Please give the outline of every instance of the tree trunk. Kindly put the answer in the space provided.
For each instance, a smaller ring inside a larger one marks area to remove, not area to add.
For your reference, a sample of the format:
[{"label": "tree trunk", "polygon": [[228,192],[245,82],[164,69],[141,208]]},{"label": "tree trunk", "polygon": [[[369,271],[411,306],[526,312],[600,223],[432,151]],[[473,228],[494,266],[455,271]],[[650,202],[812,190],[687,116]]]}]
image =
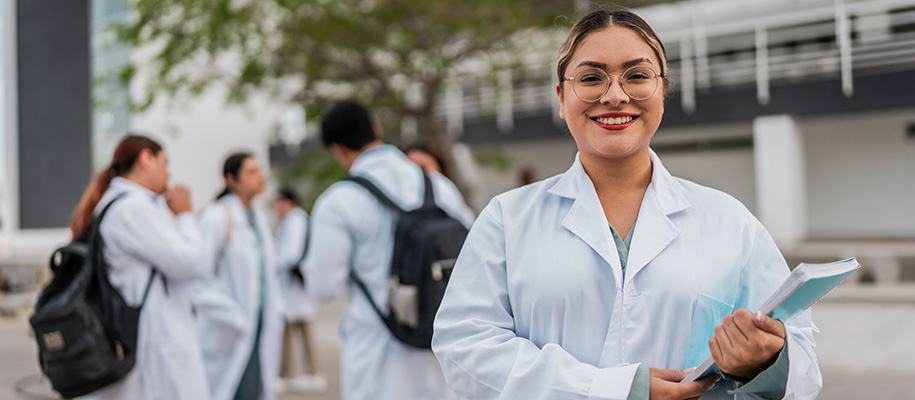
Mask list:
[{"label": "tree trunk", "polygon": [[417,116],[418,127],[420,132],[420,136],[424,137],[441,149],[450,173],[450,178],[462,193],[466,196],[469,187],[463,175],[463,171],[457,163],[454,154],[454,140],[451,134],[447,132],[443,125],[431,111]]}]

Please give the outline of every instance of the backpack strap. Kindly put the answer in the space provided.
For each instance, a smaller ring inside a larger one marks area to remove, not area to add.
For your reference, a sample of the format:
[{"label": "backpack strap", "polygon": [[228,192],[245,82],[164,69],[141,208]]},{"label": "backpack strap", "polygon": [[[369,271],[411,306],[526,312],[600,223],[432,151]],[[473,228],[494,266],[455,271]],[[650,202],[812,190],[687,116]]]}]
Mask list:
[{"label": "backpack strap", "polygon": [[422,207],[426,209],[436,207],[433,186],[430,176],[423,169],[424,187],[424,199]]},{"label": "backpack strap", "polygon": [[400,329],[392,315],[385,315],[381,310],[370,294],[364,282],[357,275],[354,270],[351,270],[349,276],[364,295],[369,302],[374,311],[385,324],[392,333]]},{"label": "backpack strap", "polygon": [[306,215],[306,226],[304,246],[302,254],[298,261],[290,265],[288,272],[291,274],[295,282],[301,284],[303,288],[306,287],[305,282],[305,278],[300,268],[308,253],[309,245],[309,238],[311,234],[311,219]]},{"label": "backpack strap", "polygon": [[306,257],[309,249],[310,240],[309,239],[311,235],[311,218],[306,215],[306,225],[305,240],[302,255],[296,263],[294,268],[302,263]]},{"label": "backpack strap", "polygon": [[[107,286],[111,286],[108,274],[107,265],[104,261],[104,256],[100,248],[96,247],[101,236],[100,229],[100,224],[112,205],[118,200],[125,196],[127,193],[121,193],[105,205],[93,222],[91,226],[90,249],[95,252],[98,269],[96,271],[96,276],[100,279],[104,280]],[[151,273],[145,288],[143,297],[139,306],[140,309],[144,306],[154,280],[159,271],[155,266],[151,266]],[[165,292],[168,295],[168,287],[166,278],[163,275],[162,279]]]},{"label": "backpack strap", "polygon": [[[145,304],[152,285],[153,281],[155,277],[159,272],[157,268],[152,267],[150,276],[147,283],[142,300],[139,306],[141,310]],[[163,285],[167,284],[163,275]],[[167,286],[165,286],[166,295],[167,293]]]},{"label": "backpack strap", "polygon": [[361,186],[371,193],[376,199],[384,205],[404,215],[406,211],[398,205],[387,196],[375,185],[370,181],[364,177],[348,175],[342,180],[353,182]]},{"label": "backpack strap", "polygon": [[227,225],[223,243],[217,256],[216,261],[214,265],[214,275],[218,276],[220,265],[225,255],[229,242],[231,238],[231,234],[233,225],[232,219],[232,215],[231,211],[229,207],[226,203],[221,201],[216,202],[221,205],[225,212],[227,219]]},{"label": "backpack strap", "polygon": [[102,221],[112,205],[117,201],[122,198],[126,195],[126,193],[122,193],[116,196],[105,205],[97,216],[93,220],[89,228],[90,235],[88,243],[91,249],[95,250],[98,240],[100,237],[100,225]]}]

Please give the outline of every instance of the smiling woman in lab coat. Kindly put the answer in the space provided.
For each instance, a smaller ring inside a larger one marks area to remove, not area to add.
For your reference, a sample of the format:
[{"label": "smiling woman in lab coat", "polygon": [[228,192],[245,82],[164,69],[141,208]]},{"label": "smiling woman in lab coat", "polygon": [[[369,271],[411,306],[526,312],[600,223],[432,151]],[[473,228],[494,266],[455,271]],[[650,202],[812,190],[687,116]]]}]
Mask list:
[{"label": "smiling woman in lab coat", "polygon": [[[282,302],[275,272],[273,243],[263,214],[252,207],[252,199],[265,190],[265,179],[257,159],[252,154],[238,153],[230,156],[225,163],[223,171],[226,187],[218,200],[204,209],[199,219],[209,266],[214,269],[220,289],[225,290],[240,308],[246,330],[237,344],[220,336],[226,332],[221,325],[208,325],[206,319],[201,326],[201,336],[214,400],[253,400],[262,398],[275,399],[274,382],[278,375],[278,360],[282,330]],[[228,345],[222,346],[216,343],[225,341]]]},{"label": "smiling woman in lab coat", "polygon": [[[757,308],[790,272],[770,235],[743,205],[727,194],[671,176],[648,146],[662,119],[668,74],[663,46],[646,22],[631,12],[599,9],[577,22],[561,47],[557,71],[560,111],[579,150],[568,172],[494,197],[473,225],[457,263],[435,323],[433,349],[452,388],[464,399],[583,399],[790,398],[813,399],[821,388],[821,377],[813,351],[814,328],[809,311],[787,324],[765,317],[758,322],[748,310]],[[716,383],[716,376],[680,385],[686,368],[695,366],[711,353],[727,378]]]},{"label": "smiling woman in lab coat", "polygon": [[185,288],[188,283],[206,275],[200,232],[191,210],[189,191],[183,187],[168,188],[167,153],[157,142],[143,136],[126,136],[116,147],[110,166],[98,173],[86,191],[74,214],[70,227],[74,237],[80,235],[91,223],[94,216],[111,201],[121,196],[112,206],[100,226],[100,232],[105,243],[104,256],[110,266],[109,279],[131,307],[139,305],[155,268],[158,272],[153,279],[146,302],[140,314],[136,363],[130,373],[120,380],[83,398],[88,399],[162,399],[193,400],[210,398],[200,347],[195,339],[194,324]]}]

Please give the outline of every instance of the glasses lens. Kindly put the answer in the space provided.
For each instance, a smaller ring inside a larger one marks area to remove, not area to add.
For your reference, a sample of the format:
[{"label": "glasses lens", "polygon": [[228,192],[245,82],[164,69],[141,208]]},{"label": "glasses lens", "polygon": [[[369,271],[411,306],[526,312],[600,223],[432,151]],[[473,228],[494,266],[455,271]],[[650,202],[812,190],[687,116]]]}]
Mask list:
[{"label": "glasses lens", "polygon": [[575,75],[573,83],[573,89],[578,97],[583,101],[588,102],[593,102],[598,100],[606,93],[610,79],[606,72],[602,70],[594,68],[589,68],[580,71]]},{"label": "glasses lens", "polygon": [[657,75],[651,68],[636,66],[625,71],[621,79],[624,91],[634,100],[643,100],[647,99],[653,95],[657,89],[658,85]]}]

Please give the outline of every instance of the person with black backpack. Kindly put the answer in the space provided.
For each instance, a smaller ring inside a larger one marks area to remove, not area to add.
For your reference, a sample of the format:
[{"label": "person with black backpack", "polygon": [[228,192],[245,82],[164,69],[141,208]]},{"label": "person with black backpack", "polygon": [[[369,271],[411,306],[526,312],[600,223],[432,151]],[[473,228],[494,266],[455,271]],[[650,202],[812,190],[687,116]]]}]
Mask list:
[{"label": "person with black backpack", "polygon": [[[134,337],[115,344],[116,359],[135,357],[135,364],[120,378],[87,394],[84,398],[101,399],[208,399],[209,390],[184,284],[207,275],[200,232],[191,207],[189,191],[182,187],[169,188],[168,158],[162,146],[147,137],[132,135],[121,140],[116,147],[111,164],[96,175],[84,194],[73,216],[70,227],[74,239],[79,239],[87,229],[94,229],[93,220],[107,206],[106,214],[97,227],[101,242],[101,259],[94,267],[103,268],[100,283],[117,291],[109,296],[121,297],[128,307],[140,308],[138,320],[131,320],[125,311],[103,324],[111,334],[112,324],[124,325],[132,322],[134,326],[120,326],[121,329],[134,329]],[[74,352],[75,359],[69,360],[47,357],[46,371],[66,370],[67,364],[90,359],[107,350],[97,347],[84,353]],[[38,335],[42,352],[77,345],[66,341],[66,333],[57,336],[52,332]],[[86,379],[82,382],[60,382],[68,391],[67,397],[98,385]],[[69,371],[57,380],[84,376],[77,371]],[[58,388],[52,375],[52,383]]]},{"label": "person with black backpack", "polygon": [[[450,262],[455,256],[474,217],[452,182],[440,174],[428,176],[399,150],[382,142],[380,127],[374,123],[367,109],[352,100],[332,106],[322,118],[322,140],[352,178],[333,184],[319,197],[312,212],[312,230],[308,253],[303,264],[307,290],[321,300],[331,300],[348,292],[345,314],[341,324],[341,394],[343,400],[446,400],[454,398],[428,345],[432,320],[439,296],[450,273]],[[421,234],[420,239],[440,238],[442,246],[416,242],[415,235],[405,240],[406,234]],[[417,262],[396,262],[408,258]],[[409,225],[420,229],[405,229]]]}]

